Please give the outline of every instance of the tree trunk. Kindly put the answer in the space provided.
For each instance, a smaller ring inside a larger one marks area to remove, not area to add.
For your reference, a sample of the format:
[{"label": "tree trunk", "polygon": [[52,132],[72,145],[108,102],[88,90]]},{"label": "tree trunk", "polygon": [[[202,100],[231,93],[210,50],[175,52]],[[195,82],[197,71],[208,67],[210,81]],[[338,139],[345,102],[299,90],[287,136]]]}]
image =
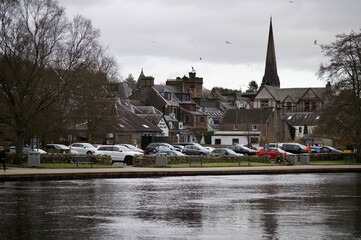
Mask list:
[{"label": "tree trunk", "polygon": [[15,164],[21,165],[21,160],[23,155],[23,151],[24,137],[24,131],[21,129],[17,129],[16,132],[16,155]]}]

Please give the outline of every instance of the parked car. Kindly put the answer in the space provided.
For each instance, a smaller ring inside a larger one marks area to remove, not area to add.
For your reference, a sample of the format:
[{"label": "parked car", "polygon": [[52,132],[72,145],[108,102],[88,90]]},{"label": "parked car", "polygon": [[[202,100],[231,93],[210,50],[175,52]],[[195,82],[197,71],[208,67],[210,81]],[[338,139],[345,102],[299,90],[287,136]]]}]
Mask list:
[{"label": "parked car", "polygon": [[107,155],[111,157],[112,164],[115,162],[122,162],[128,165],[132,165],[133,160],[134,156],[139,155],[143,155],[143,153],[133,151],[128,148],[124,146],[116,145],[100,145],[97,149],[95,153],[97,155]]},{"label": "parked car", "polygon": [[133,145],[129,144],[117,144],[115,145],[124,146],[128,148],[133,151],[137,152],[144,153],[144,150],[137,147]]},{"label": "parked car", "polygon": [[234,152],[246,155],[256,155],[257,153],[257,151],[253,149],[251,149],[243,145],[239,144],[234,144],[236,145],[227,146],[227,148],[228,148],[234,151]]},{"label": "parked car", "polygon": [[95,154],[96,150],[97,150],[92,144],[88,143],[74,143],[70,145],[69,148],[76,151],[80,154]]},{"label": "parked car", "polygon": [[333,147],[329,146],[321,146],[319,150],[320,153],[343,153],[342,151]]},{"label": "parked car", "polygon": [[186,155],[181,152],[177,150],[161,150],[157,152],[152,155],[158,156],[159,155],[176,156],[184,156]]},{"label": "parked car", "polygon": [[303,154],[308,153],[306,149],[306,146],[298,143],[283,143],[281,147],[280,148],[285,151],[290,153],[299,154]]},{"label": "parked car", "polygon": [[244,156],[243,154],[239,153],[237,153],[231,149],[227,148],[215,148],[210,154],[210,155],[214,155],[229,156]]},{"label": "parked car", "polygon": [[149,154],[153,153],[154,149],[159,146],[163,146],[167,147],[171,150],[175,150],[175,148],[171,145],[167,143],[161,142],[152,142],[154,143],[149,143],[146,148],[145,150],[145,154]]},{"label": "parked car", "polygon": [[265,150],[266,149],[262,147],[257,151],[257,155],[264,156],[270,156],[271,159],[276,159],[278,156],[290,154],[280,148],[269,147]]},{"label": "parked car", "polygon": [[173,144],[172,145],[177,151],[181,152],[184,147],[183,145]]},{"label": "parked car", "polygon": [[209,152],[212,152],[215,148],[214,147],[206,146],[202,146],[205,148],[209,150]]},{"label": "parked car", "polygon": [[257,151],[257,147],[253,146],[250,142],[249,144],[245,144],[242,146],[244,146]]},{"label": "parked car", "polygon": [[[23,149],[23,153],[26,154],[30,153],[31,152],[40,152],[38,153],[43,154],[47,153],[47,152],[41,149],[36,148],[32,149],[28,146],[24,146]],[[16,148],[15,146],[11,146],[9,150],[9,153],[14,153],[16,152]]]},{"label": "parked car", "polygon": [[65,153],[78,154],[77,150],[71,149],[67,146],[63,144],[46,144],[45,146],[45,150],[49,153]]},{"label": "parked car", "polygon": [[184,147],[184,146],[189,145],[201,145],[199,143],[193,142],[177,142],[179,143],[174,143],[171,145],[180,145]]},{"label": "parked car", "polygon": [[278,143],[268,143],[268,147],[269,147],[279,148],[277,147],[281,148],[283,144],[284,143],[282,143],[276,142]]},{"label": "parked car", "polygon": [[182,152],[187,155],[208,155],[210,153],[209,149],[206,148],[200,145],[187,145],[183,148]]}]

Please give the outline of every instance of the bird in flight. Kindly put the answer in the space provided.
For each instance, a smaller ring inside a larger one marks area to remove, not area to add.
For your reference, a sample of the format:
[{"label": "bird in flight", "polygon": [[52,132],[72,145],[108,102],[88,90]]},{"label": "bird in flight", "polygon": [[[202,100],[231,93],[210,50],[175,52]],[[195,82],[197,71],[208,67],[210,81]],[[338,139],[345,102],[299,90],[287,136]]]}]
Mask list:
[{"label": "bird in flight", "polygon": [[288,2],[292,3],[296,3],[294,1],[291,0]]},{"label": "bird in flight", "polygon": [[314,44],[317,45],[317,40],[314,40]]},{"label": "bird in flight", "polygon": [[225,44],[230,44],[232,43],[228,41],[224,41],[227,43]]}]

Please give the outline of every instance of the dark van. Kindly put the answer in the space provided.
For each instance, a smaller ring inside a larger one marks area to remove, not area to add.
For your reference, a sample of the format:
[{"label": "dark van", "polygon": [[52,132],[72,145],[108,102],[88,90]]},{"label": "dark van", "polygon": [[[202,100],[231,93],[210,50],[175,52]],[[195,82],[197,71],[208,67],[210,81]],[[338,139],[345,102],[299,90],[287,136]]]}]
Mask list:
[{"label": "dark van", "polygon": [[298,143],[283,143],[281,147],[281,149],[287,152],[295,154],[303,154],[307,153],[306,146],[303,145]]}]

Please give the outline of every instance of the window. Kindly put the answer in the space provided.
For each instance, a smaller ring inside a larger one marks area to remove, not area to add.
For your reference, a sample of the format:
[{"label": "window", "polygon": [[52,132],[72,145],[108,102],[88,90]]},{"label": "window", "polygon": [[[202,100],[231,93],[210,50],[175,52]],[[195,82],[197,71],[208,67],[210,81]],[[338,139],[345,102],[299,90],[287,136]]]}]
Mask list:
[{"label": "window", "polygon": [[186,121],[184,121],[188,124],[190,121],[190,117],[188,116],[186,116]]},{"label": "window", "polygon": [[251,144],[258,144],[259,143],[259,139],[256,137],[251,137],[250,140]]},{"label": "window", "polygon": [[97,150],[104,151],[113,151],[113,147],[109,147],[103,146],[105,147],[99,147],[99,149]]},{"label": "window", "polygon": [[215,139],[215,145],[220,145],[221,143],[221,139]]},{"label": "window", "polygon": [[258,130],[258,126],[256,125],[252,125],[252,130],[254,131]]},{"label": "window", "polygon": [[310,111],[310,102],[306,101],[305,104],[305,110],[306,112]]},{"label": "window", "polygon": [[262,100],[261,103],[261,108],[268,108],[269,106],[269,101],[267,100]]},{"label": "window", "polygon": [[287,102],[286,108],[287,110],[291,110],[292,108],[292,103],[291,102]]},{"label": "window", "polygon": [[239,139],[238,138],[236,139],[232,139],[232,145],[239,144]]},{"label": "window", "polygon": [[302,127],[299,127],[298,131],[300,132],[298,133],[302,133]]},{"label": "window", "polygon": [[200,122],[203,123],[204,123],[205,119],[205,117],[200,117]]},{"label": "window", "polygon": [[164,92],[161,94],[165,99],[170,100],[171,98],[171,93],[169,92]]},{"label": "window", "polygon": [[317,111],[317,102],[313,101],[315,102],[312,102],[312,111]]}]

